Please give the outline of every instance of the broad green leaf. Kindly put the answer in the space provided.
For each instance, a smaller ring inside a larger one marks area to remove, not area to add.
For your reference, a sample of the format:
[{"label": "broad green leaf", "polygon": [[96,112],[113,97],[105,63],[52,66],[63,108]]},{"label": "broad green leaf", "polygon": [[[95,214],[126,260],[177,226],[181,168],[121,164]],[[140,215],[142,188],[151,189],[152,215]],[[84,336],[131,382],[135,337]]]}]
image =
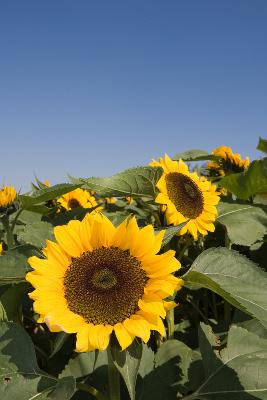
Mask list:
[{"label": "broad green leaf", "polygon": [[86,179],[79,179],[86,189],[93,190],[103,197],[142,196],[155,198],[156,194],[156,185],[162,174],[162,168],[158,167],[157,168],[151,167],[137,167],[135,168],[131,168],[107,178],[97,178],[93,177]]},{"label": "broad green leaf", "polygon": [[142,354],[142,343],[135,341],[128,348],[122,351],[118,346],[112,346],[110,350],[112,359],[116,367],[120,373],[127,387],[131,400],[135,400],[135,391],[137,376],[141,360]]},{"label": "broad green leaf", "polygon": [[163,239],[161,247],[162,248],[167,245],[174,236],[189,222],[187,221],[184,222],[180,224],[175,226],[171,226],[165,229],[165,233]]},{"label": "broad green leaf", "polygon": [[22,208],[27,210],[33,206],[41,204],[54,199],[78,188],[81,187],[81,184],[75,184],[66,183],[62,184],[59,184],[43,189],[33,192],[31,196],[27,195],[19,195],[18,197],[22,205]]},{"label": "broad green leaf", "polygon": [[[240,400],[267,399],[267,340],[258,337],[252,333],[245,330],[239,327],[232,327],[229,332],[228,337],[227,347],[220,352],[215,351],[213,341],[217,339],[210,333],[207,336],[207,327],[202,323],[200,331],[200,348],[202,355],[206,373],[205,379],[201,386],[192,394],[185,399],[200,399],[223,400],[227,399],[232,400]],[[212,358],[213,362],[209,363]]]},{"label": "broad green leaf", "polygon": [[195,149],[194,149],[180,153],[178,153],[171,159],[176,160],[182,159],[184,161],[190,161],[207,160],[213,158],[213,155],[211,155],[207,152],[203,150]]},{"label": "broad green leaf", "polygon": [[39,222],[41,221],[42,215],[38,214],[38,213],[26,210],[23,210],[19,216],[18,221],[19,222],[23,224],[27,224]]},{"label": "broad green leaf", "polygon": [[2,310],[4,310],[4,314],[0,320],[11,321],[17,321],[19,312],[20,312],[23,298],[24,298],[27,293],[29,289],[29,284],[22,282],[22,283],[15,285],[17,286],[12,286],[8,287],[0,297],[0,302],[2,306]]},{"label": "broad green leaf", "polygon": [[17,283],[25,281],[25,275],[30,269],[27,260],[28,257],[17,250],[11,250],[0,256],[0,285],[12,283]]},{"label": "broad green leaf", "polygon": [[182,394],[185,394],[197,388],[203,377],[203,369],[200,361],[201,359],[200,353],[194,350],[190,349],[187,345],[180,341],[176,340],[169,340],[162,344],[157,353],[155,359],[155,363],[156,371],[161,380],[173,390]]},{"label": "broad green leaf", "polygon": [[263,158],[262,160],[257,160],[252,162],[246,171],[239,173],[229,175],[220,180],[220,185],[236,195],[239,198],[245,200],[254,195],[259,193],[263,193],[267,192],[267,158]]},{"label": "broad green leaf", "polygon": [[267,140],[260,137],[259,140],[257,147],[257,149],[265,153],[267,153]]},{"label": "broad green leaf", "polygon": [[39,248],[41,248],[45,247],[46,241],[47,240],[53,240],[54,237],[53,232],[53,227],[50,223],[41,221],[37,222],[34,222],[30,224],[27,224],[24,228],[24,230],[18,233],[18,241],[22,243],[26,243],[30,244]]},{"label": "broad green leaf", "polygon": [[71,375],[75,377],[75,378],[79,378],[84,377],[93,373],[97,369],[107,364],[107,356],[106,352],[100,352],[96,358],[94,350],[90,352],[82,353],[75,354],[75,357],[70,359],[64,370],[60,375],[60,378],[65,377]]},{"label": "broad green leaf", "polygon": [[47,399],[60,400],[66,400],[70,399],[75,391],[75,381],[73,377],[69,376],[62,379],[58,379],[47,374],[39,369],[37,363],[33,344],[30,338],[20,325],[9,322],[0,322],[0,355],[1,375],[0,396],[1,400],[26,400],[37,399],[43,400]]},{"label": "broad green leaf", "polygon": [[191,268],[183,277],[185,283],[194,286],[207,288],[219,294],[235,307],[240,309],[261,321],[261,323],[267,328],[267,273],[262,270],[255,264],[244,256],[235,251],[224,248],[210,248],[199,255],[193,263]]},{"label": "broad green leaf", "polygon": [[260,208],[247,204],[227,203],[223,202],[218,205],[219,216],[217,218],[217,222],[218,222],[225,226],[229,238],[232,243],[246,246],[250,246],[257,241],[263,238],[267,231],[267,214]]}]

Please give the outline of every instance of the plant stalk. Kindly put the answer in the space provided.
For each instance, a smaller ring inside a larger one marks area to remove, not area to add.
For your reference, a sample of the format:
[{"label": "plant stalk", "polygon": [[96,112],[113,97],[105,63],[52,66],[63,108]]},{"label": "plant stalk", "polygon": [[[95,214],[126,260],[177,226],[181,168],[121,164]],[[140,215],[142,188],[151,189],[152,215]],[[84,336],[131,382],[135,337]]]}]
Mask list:
[{"label": "plant stalk", "polygon": [[10,228],[9,220],[9,216],[7,215],[3,217],[2,216],[2,221],[4,228],[6,232],[6,237],[8,249],[9,251],[12,248],[14,243],[12,231]]},{"label": "plant stalk", "polygon": [[109,346],[107,350],[108,362],[108,372],[109,390],[110,400],[120,400],[120,376],[119,372],[116,367],[113,360],[110,347]]},{"label": "plant stalk", "polygon": [[166,321],[167,319],[168,333],[168,339],[173,339],[174,337],[174,309],[172,309],[167,312]]}]

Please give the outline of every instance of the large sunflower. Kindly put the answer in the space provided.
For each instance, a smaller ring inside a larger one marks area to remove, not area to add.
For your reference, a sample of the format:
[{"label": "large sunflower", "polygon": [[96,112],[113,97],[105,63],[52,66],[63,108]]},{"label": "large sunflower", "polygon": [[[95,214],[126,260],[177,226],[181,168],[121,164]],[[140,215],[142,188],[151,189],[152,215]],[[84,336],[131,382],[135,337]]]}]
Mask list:
[{"label": "large sunflower", "polygon": [[12,186],[3,186],[0,190],[0,208],[10,206],[14,201],[16,199],[17,193],[14,187]]},{"label": "large sunflower", "polygon": [[45,322],[51,331],[63,331],[77,334],[76,351],[81,352],[97,349],[104,350],[108,345],[113,330],[123,350],[128,347],[137,335],[147,343],[152,329],[164,334],[163,320],[169,304],[163,300],[180,288],[183,281],[171,274],[180,268],[180,263],[174,258],[174,251],[170,250],[163,254],[156,255],[160,249],[163,236],[163,231],[155,236],[152,225],[139,229],[135,218],[123,222],[119,227],[115,228],[108,218],[99,213],[86,215],[82,222],[76,220],[70,221],[67,225],[55,227],[54,231],[57,242],[47,241],[47,245],[43,252],[46,258],[42,259],[35,257],[28,258],[34,271],[27,274],[26,278],[36,289],[29,295],[34,301],[34,311],[40,314],[39,322]]},{"label": "large sunflower", "polygon": [[89,193],[88,191],[78,188],[64,195],[58,199],[58,203],[60,203],[63,208],[67,210],[71,210],[78,207],[89,208],[96,207],[97,203],[94,196]]},{"label": "large sunflower", "polygon": [[197,176],[197,173],[189,171],[187,166],[182,160],[176,161],[171,160],[167,154],[164,159],[162,158],[158,161],[152,161],[149,165],[156,166],[162,166],[164,173],[156,185],[160,191],[155,201],[160,204],[165,206],[165,215],[169,224],[177,225],[188,220],[188,223],[179,231],[179,235],[183,235],[188,231],[196,239],[199,232],[205,236],[209,231],[213,232],[215,228],[213,223],[217,215],[217,210],[215,206],[218,204],[219,200],[218,192],[216,192],[216,186],[211,184],[206,178]]},{"label": "large sunflower", "polygon": [[235,173],[242,172],[248,168],[250,161],[248,156],[242,161],[241,155],[237,153],[233,153],[231,147],[224,146],[220,146],[212,151],[212,154],[222,158],[217,161],[212,161],[207,164],[207,168],[212,176],[223,176],[229,173]]}]

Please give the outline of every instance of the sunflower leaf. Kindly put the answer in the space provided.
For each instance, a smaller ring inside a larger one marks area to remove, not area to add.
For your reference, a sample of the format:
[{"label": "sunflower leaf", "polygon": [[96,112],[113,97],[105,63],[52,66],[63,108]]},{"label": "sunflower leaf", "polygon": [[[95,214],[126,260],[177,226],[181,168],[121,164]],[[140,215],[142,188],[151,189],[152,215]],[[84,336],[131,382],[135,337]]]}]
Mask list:
[{"label": "sunflower leaf", "polygon": [[42,249],[44,246],[45,248],[46,240],[53,240],[54,237],[53,232],[53,228],[51,224],[47,222],[39,221],[38,222],[34,222],[25,226],[23,230],[18,233],[18,238],[19,242],[23,243],[27,243]]},{"label": "sunflower leaf", "polygon": [[135,389],[137,377],[138,372],[142,356],[142,343],[135,341],[125,350],[123,352],[119,347],[115,345],[111,347],[111,356],[114,364],[120,373],[127,387],[131,400],[135,400]]},{"label": "sunflower leaf", "polygon": [[217,222],[225,226],[229,238],[232,243],[246,246],[250,246],[254,243],[262,238],[266,234],[267,230],[267,215],[261,208],[252,206],[248,204],[228,203],[223,202],[218,205],[219,216],[217,218]]},{"label": "sunflower leaf", "polygon": [[[162,248],[167,245],[174,236],[187,224],[189,220],[188,221],[182,222],[182,223],[175,226],[171,226],[165,229],[165,233],[163,238],[161,248]],[[155,232],[156,233],[160,232],[160,230]]]},{"label": "sunflower leaf", "polygon": [[210,248],[199,255],[193,263],[191,268],[183,277],[184,281],[191,286],[204,287],[209,289],[223,297],[231,304],[261,321],[261,323],[267,328],[267,273],[260,269],[256,264],[237,252],[224,248]]},{"label": "sunflower leaf", "polygon": [[260,137],[259,140],[257,147],[257,149],[265,153],[267,153],[267,140]]},{"label": "sunflower leaf", "polygon": [[96,191],[100,196],[107,197],[135,196],[154,197],[156,196],[156,185],[162,174],[162,168],[158,167],[137,167],[135,168],[131,168],[109,177],[101,178],[92,177],[87,179],[80,179],[80,181],[83,185],[84,188]]},{"label": "sunflower leaf", "polygon": [[33,343],[28,335],[22,327],[12,322],[0,322],[0,354],[1,376],[0,394],[1,400],[28,400],[33,398],[61,400],[67,400],[71,398],[75,391],[75,379],[71,376],[60,379],[53,377],[40,370],[37,364]]},{"label": "sunflower leaf", "polygon": [[240,199],[245,200],[254,195],[259,193],[263,193],[267,192],[267,158],[263,158],[262,160],[257,160],[252,162],[247,170],[241,173],[231,174],[227,176],[220,180],[220,185],[236,195]]},{"label": "sunflower leaf", "polygon": [[17,250],[13,250],[6,252],[0,258],[0,285],[12,283],[17,283],[25,281],[25,274],[29,271],[29,267],[27,261],[28,257],[24,254]]},{"label": "sunflower leaf", "polygon": [[30,210],[32,210],[33,206],[39,205],[46,202],[50,200],[52,200],[78,188],[83,184],[75,184],[65,183],[63,184],[59,184],[43,189],[38,190],[34,192],[33,192],[31,196],[27,195],[19,195],[18,197],[21,203],[23,209]]},{"label": "sunflower leaf", "polygon": [[258,398],[263,400],[267,399],[267,383],[266,379],[267,371],[267,341],[240,327],[231,327],[228,336],[227,347],[220,352],[216,351],[216,338],[212,333],[207,325],[201,324],[199,333],[200,345],[200,350],[202,354],[205,371],[205,379],[196,391],[185,398],[192,399],[224,400],[226,398],[230,400],[252,400]]},{"label": "sunflower leaf", "polygon": [[177,153],[174,157],[172,157],[173,160],[177,160],[181,159],[184,161],[198,161],[214,159],[214,155],[210,154],[206,151],[197,149],[193,149],[181,153]]}]

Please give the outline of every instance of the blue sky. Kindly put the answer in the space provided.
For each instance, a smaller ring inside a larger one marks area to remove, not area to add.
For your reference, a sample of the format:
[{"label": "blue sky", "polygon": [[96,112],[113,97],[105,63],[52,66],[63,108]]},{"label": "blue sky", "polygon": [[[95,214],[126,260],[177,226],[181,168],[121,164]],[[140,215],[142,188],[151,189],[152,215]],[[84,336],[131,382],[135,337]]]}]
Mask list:
[{"label": "blue sky", "polygon": [[35,174],[41,179],[49,179],[52,183],[65,182],[67,173],[77,176],[107,176],[131,166],[144,165],[151,159],[166,153],[172,154],[193,148],[209,150],[222,144],[233,146],[233,151],[256,158],[261,154],[255,150],[259,135],[267,138],[267,4],[266,0],[182,1],[135,0],[111,1],[14,0],[0,3],[0,134],[1,140],[0,183],[11,184],[26,191]]}]

